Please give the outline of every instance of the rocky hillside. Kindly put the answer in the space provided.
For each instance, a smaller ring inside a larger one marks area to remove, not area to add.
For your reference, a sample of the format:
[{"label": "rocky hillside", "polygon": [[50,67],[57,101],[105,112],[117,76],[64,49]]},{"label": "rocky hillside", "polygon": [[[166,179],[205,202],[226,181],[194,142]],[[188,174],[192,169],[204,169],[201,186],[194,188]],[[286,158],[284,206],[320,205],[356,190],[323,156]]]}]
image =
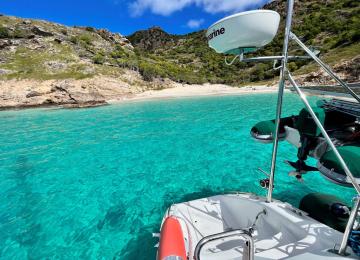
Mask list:
[{"label": "rocky hillside", "polygon": [[175,35],[171,35],[161,29],[161,27],[156,26],[151,28],[147,30],[140,30],[131,35],[131,43],[139,48],[140,50],[151,51],[165,47],[169,48],[170,47],[175,46],[173,45],[177,42],[176,39],[177,38]]},{"label": "rocky hillside", "polygon": [[[208,47],[204,30],[184,35],[170,35],[158,27],[139,31],[127,37],[101,29],[89,27],[69,27],[44,21],[5,16],[0,16],[0,107],[55,104],[86,105],[99,104],[149,89],[164,88],[171,86],[173,82],[194,84],[211,83],[220,83],[238,86],[259,83],[274,84],[279,72],[272,69],[273,63],[238,63],[232,66],[225,66],[224,56],[216,53]],[[351,0],[308,0],[296,2],[293,31],[307,43],[321,50],[321,57],[332,66],[341,77],[350,82],[360,81],[359,75],[360,43],[360,2]],[[324,83],[332,83],[313,62],[290,62],[289,67],[303,84]],[[279,33],[273,42],[256,53],[256,55],[272,55],[281,53],[285,14],[286,1],[279,0],[269,3],[264,8],[278,11],[282,17]],[[297,47],[292,45],[293,53],[300,53]],[[109,90],[105,85],[112,86]]]},{"label": "rocky hillside", "polygon": [[104,29],[97,29],[89,27],[70,27],[45,21],[36,20],[5,16],[0,16],[0,108],[19,106],[56,105],[83,106],[102,104],[110,100],[121,99],[130,95],[148,90],[167,86],[168,81],[154,82],[144,81],[138,70],[137,56],[131,43],[124,37],[117,33],[112,33]]},{"label": "rocky hillside", "polygon": [[89,27],[68,27],[58,24],[43,21],[18,18],[14,17],[0,16],[0,46],[1,54],[0,59],[1,69],[0,74],[3,79],[20,78],[45,79],[76,78],[83,78],[91,76],[100,71],[100,67],[92,66],[95,64],[116,65],[115,60],[122,57],[129,57],[134,54],[132,45],[126,38],[119,34],[112,33],[104,29],[96,29]]}]

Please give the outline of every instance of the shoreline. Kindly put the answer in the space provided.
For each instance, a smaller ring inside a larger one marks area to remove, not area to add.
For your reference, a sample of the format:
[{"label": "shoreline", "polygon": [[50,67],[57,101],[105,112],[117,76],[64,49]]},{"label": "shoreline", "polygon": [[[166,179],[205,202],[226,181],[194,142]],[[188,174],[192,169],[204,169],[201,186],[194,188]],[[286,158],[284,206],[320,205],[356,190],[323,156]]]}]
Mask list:
[{"label": "shoreline", "polygon": [[127,93],[128,94],[120,95],[104,101],[92,100],[82,103],[62,103],[58,104],[54,103],[43,104],[22,104],[11,106],[4,106],[0,107],[0,111],[17,110],[40,108],[64,108],[68,109],[87,108],[116,104],[120,104],[126,102],[138,102],[148,100],[158,100],[173,99],[191,97],[221,96],[239,95],[248,94],[256,94],[275,93],[277,90],[277,86],[268,87],[266,86],[258,86],[232,87],[227,85],[217,84],[189,85],[184,84],[174,84],[175,86],[158,90],[148,90],[143,92],[131,94]]},{"label": "shoreline", "polygon": [[106,101],[110,104],[117,104],[123,102],[141,101],[148,100],[155,100],[172,99],[192,97],[220,96],[226,96],[248,94],[260,94],[273,93],[277,91],[277,86],[268,87],[266,86],[256,86],[236,87],[232,87],[227,85],[215,84],[205,84],[201,85],[185,85],[177,86],[160,90],[150,90],[130,96],[127,96],[120,100],[112,100]]},{"label": "shoreline", "polygon": [[[277,85],[271,86],[267,86],[263,85],[257,86],[232,87],[228,85],[218,84],[211,84],[207,83],[202,85],[192,85],[175,83],[171,87],[158,90],[148,90],[138,93],[129,93],[117,96],[114,98],[106,100],[90,100],[80,103],[53,103],[31,104],[23,105],[23,104],[11,106],[0,106],[0,111],[19,110],[42,108],[67,109],[79,109],[92,108],[102,106],[112,105],[131,102],[138,102],[152,100],[165,100],[186,98],[199,97],[233,96],[253,94],[266,94],[275,93],[279,90]],[[352,97],[347,97],[343,94],[336,94],[323,91],[303,90],[307,95],[325,98],[336,98],[353,101]],[[292,93],[293,91],[287,87],[285,90],[286,93]]]}]

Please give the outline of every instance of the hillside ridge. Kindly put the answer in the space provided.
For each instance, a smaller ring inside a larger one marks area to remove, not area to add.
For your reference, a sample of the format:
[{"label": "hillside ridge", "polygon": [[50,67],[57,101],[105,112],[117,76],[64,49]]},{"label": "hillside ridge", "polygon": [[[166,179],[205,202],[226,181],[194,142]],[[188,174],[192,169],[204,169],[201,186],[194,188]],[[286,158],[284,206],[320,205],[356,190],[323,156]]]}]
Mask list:
[{"label": "hillside ridge", "polygon": [[[71,27],[42,20],[30,19],[0,15],[0,107],[46,104],[80,104],[105,103],[110,99],[117,99],[125,95],[130,95],[152,89],[160,89],[170,87],[174,84],[225,84],[237,87],[258,84],[272,85],[276,83],[279,71],[273,69],[273,63],[237,63],[232,66],[224,65],[224,55],[218,54],[208,47],[204,30],[181,35],[173,35],[156,26],[143,30],[137,31],[126,37],[118,33],[113,33],[105,29],[98,29],[91,27]],[[321,58],[331,66],[347,82],[359,82],[360,38],[360,2],[348,0],[328,0],[320,3],[315,0],[295,1],[295,8],[293,30],[306,44],[314,46],[321,51]],[[305,61],[289,62],[289,69],[294,73],[301,84],[334,84],[313,62]],[[255,55],[275,55],[281,53],[284,27],[286,2],[277,0],[267,4],[262,8],[278,11],[282,17],[279,32],[272,43],[258,51]],[[106,89],[100,79],[111,82],[112,89]],[[299,53],[295,46],[291,45],[292,53]],[[49,86],[43,89],[36,87],[44,84]],[[60,84],[61,88],[53,87]]]}]

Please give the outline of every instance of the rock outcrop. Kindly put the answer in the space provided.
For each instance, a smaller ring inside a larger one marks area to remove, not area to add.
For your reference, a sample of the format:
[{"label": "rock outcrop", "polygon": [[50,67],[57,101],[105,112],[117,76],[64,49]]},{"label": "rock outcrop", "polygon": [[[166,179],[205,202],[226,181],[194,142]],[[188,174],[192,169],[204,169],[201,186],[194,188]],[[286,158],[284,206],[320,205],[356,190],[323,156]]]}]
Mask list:
[{"label": "rock outcrop", "polygon": [[[28,78],[37,79],[41,70],[43,73],[42,78],[58,78],[60,73],[67,73],[69,78],[82,71],[90,71],[86,68],[92,68],[94,63],[99,65],[106,64],[116,66],[119,58],[128,59],[128,57],[134,55],[132,46],[128,39],[118,33],[112,33],[105,29],[98,29],[90,27],[69,27],[58,24],[40,20],[24,19],[8,16],[0,16],[0,69],[8,69],[13,72],[5,78],[0,79],[19,78]],[[81,64],[81,71],[74,71],[75,64]],[[93,76],[84,74],[76,76],[82,77]],[[33,73],[28,73],[29,69]]]},{"label": "rock outcrop", "polygon": [[141,49],[148,50],[146,51],[151,51],[161,47],[170,46],[177,42],[177,37],[173,35],[168,34],[168,33],[161,29],[161,27],[156,26],[150,28],[146,30],[141,30],[136,32],[128,37],[132,44]]},{"label": "rock outcrop", "polygon": [[69,79],[65,80],[47,80],[43,81],[33,80],[16,80],[0,81],[0,109],[16,107],[26,107],[41,106],[60,105],[70,107],[79,107],[99,105],[105,104],[109,101],[116,100],[120,100],[136,93],[143,91],[148,86],[138,87],[136,88],[123,80],[106,77],[99,77],[80,80]]},{"label": "rock outcrop", "polygon": [[[332,69],[339,77],[347,82],[360,82],[360,56],[357,56],[350,60],[341,62],[332,67]],[[335,85],[338,83],[330,77],[324,70],[320,69],[298,77],[297,78],[298,83],[304,86],[327,85]]]},{"label": "rock outcrop", "polygon": [[172,80],[163,80],[159,79],[152,82],[144,81],[138,72],[127,70],[123,75],[117,78],[106,76],[100,76],[82,79],[46,80],[38,80],[26,79],[20,80],[16,79],[0,81],[0,109],[33,107],[38,106],[52,106],[75,107],[83,107],[103,105],[114,102],[123,100],[148,90],[155,90],[160,88],[170,88],[176,85]]}]

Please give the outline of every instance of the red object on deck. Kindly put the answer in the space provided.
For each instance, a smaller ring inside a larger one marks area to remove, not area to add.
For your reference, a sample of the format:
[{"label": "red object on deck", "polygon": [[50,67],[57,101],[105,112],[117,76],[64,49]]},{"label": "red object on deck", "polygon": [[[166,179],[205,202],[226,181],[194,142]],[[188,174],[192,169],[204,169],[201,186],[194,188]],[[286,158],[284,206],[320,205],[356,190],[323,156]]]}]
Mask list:
[{"label": "red object on deck", "polygon": [[160,237],[160,240],[158,252],[158,260],[163,260],[167,257],[172,256],[176,256],[180,257],[184,260],[186,260],[187,256],[185,247],[184,234],[183,234],[179,220],[172,216],[167,217],[162,226]]}]

